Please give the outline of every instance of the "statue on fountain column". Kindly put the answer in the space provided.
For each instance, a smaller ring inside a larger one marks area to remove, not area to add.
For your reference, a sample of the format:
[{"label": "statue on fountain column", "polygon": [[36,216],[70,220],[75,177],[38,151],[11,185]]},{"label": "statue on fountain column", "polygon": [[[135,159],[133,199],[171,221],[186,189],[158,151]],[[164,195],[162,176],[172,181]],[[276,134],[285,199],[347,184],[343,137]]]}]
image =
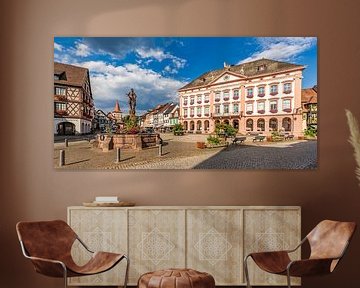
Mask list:
[{"label": "statue on fountain column", "polygon": [[136,100],[137,96],[133,88],[132,87],[130,91],[127,95],[129,98],[129,114],[130,118],[134,118],[136,113]]}]

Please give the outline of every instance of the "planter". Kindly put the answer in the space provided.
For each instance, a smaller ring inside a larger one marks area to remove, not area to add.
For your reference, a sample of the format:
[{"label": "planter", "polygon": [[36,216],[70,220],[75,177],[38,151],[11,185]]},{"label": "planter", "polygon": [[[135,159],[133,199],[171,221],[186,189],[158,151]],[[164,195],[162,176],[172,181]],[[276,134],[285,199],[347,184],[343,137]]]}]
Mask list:
[{"label": "planter", "polygon": [[272,142],[272,137],[270,136],[266,136],[266,141],[268,142]]},{"label": "planter", "polygon": [[304,140],[304,136],[298,136],[298,140]]},{"label": "planter", "polygon": [[196,147],[200,149],[202,149],[206,148],[206,146],[205,142],[196,142]]}]

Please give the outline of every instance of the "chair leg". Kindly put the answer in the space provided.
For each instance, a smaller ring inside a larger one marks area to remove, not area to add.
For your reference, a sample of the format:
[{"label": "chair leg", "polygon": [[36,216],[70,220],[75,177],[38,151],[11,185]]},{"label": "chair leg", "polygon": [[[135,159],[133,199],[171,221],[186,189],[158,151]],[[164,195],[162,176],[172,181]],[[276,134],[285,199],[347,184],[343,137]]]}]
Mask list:
[{"label": "chair leg", "polygon": [[126,259],[126,270],[125,275],[124,284],[123,288],[127,288],[128,277],[129,271],[129,267],[130,261],[128,257],[126,256],[123,257]]},{"label": "chair leg", "polygon": [[249,255],[245,257],[244,260],[244,270],[245,276],[247,287],[247,288],[251,288],[249,277],[248,269],[247,260],[250,255]]},{"label": "chair leg", "polygon": [[291,288],[291,280],[290,276],[289,269],[287,269],[287,280],[288,288]]},{"label": "chair leg", "polygon": [[64,274],[63,272],[64,278],[64,287],[67,288],[68,287],[67,282],[67,271],[66,266],[62,264],[63,270],[64,268]]}]

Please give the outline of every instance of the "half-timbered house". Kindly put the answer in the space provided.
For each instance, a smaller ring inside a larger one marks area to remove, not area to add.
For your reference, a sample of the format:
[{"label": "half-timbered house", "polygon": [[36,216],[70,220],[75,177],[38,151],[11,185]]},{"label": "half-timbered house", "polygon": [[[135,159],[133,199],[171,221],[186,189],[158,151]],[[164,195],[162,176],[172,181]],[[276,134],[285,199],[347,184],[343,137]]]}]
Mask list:
[{"label": "half-timbered house", "polygon": [[91,132],[92,125],[92,121],[94,117],[94,103],[91,90],[89,70],[85,68],[72,65],[54,62],[54,135],[65,135],[86,134]]}]

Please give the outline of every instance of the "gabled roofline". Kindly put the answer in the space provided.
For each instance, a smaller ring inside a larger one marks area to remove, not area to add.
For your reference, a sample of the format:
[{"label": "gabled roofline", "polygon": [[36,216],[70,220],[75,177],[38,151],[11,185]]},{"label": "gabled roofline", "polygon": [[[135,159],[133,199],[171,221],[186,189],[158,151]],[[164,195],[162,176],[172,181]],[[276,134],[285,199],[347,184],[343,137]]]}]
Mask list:
[{"label": "gabled roofline", "polygon": [[244,75],[240,74],[227,70],[226,70],[217,77],[207,84],[207,85],[211,85],[212,84],[222,77],[226,74],[231,74],[231,75],[245,79],[246,79],[248,78]]},{"label": "gabled roofline", "polygon": [[[243,80],[251,80],[253,79],[266,77],[272,75],[283,74],[289,72],[297,71],[300,70],[304,70],[306,67],[303,65],[299,65],[299,67],[296,67],[280,71],[271,73],[266,73],[259,75],[244,78]],[[178,89],[178,92],[182,92],[190,90],[205,88],[214,85],[212,82],[205,85],[197,86],[189,88],[182,88]],[[217,85],[221,85],[219,84],[214,84]],[[229,72],[228,70],[227,72]]]}]

